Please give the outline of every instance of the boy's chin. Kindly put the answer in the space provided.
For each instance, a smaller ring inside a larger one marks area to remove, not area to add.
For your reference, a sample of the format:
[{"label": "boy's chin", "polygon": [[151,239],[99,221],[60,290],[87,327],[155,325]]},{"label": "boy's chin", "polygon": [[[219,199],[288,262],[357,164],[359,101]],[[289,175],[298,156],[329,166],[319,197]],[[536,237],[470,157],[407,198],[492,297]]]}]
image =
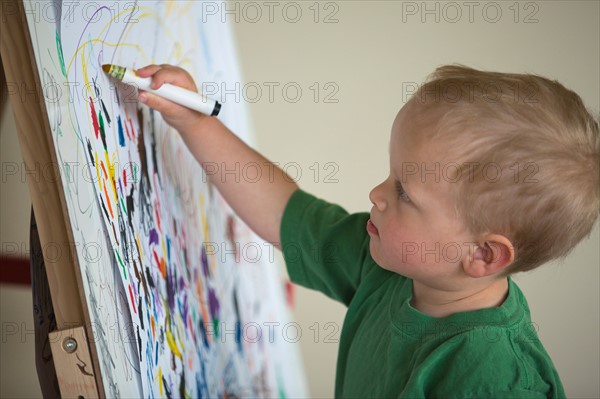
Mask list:
[{"label": "boy's chin", "polygon": [[381,262],[379,261],[375,258],[373,258],[376,264],[383,269],[406,277],[411,277],[406,274],[406,268],[401,266],[395,265],[390,265],[385,262]]},{"label": "boy's chin", "polygon": [[370,254],[375,263],[380,267],[385,270],[407,277],[412,278],[410,271],[411,266],[409,265],[399,264],[391,262],[379,253],[379,248],[376,243],[371,240],[370,245]]}]

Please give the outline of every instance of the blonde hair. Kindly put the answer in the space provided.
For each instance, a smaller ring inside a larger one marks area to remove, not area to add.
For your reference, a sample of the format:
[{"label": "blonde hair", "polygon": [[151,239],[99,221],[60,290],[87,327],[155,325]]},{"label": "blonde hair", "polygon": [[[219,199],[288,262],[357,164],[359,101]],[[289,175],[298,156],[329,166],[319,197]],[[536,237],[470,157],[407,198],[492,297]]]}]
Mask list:
[{"label": "blonde hair", "polygon": [[475,236],[491,233],[503,234],[516,246],[515,262],[506,270],[506,274],[530,270],[550,260],[566,256],[582,239],[589,235],[599,215],[600,201],[600,141],[598,123],[589,113],[578,95],[555,81],[535,75],[485,72],[458,65],[439,67],[409,100],[417,104],[417,117],[438,118],[434,130],[422,132],[417,141],[442,146],[447,159],[452,158],[452,173],[447,177],[452,183],[456,211]]}]

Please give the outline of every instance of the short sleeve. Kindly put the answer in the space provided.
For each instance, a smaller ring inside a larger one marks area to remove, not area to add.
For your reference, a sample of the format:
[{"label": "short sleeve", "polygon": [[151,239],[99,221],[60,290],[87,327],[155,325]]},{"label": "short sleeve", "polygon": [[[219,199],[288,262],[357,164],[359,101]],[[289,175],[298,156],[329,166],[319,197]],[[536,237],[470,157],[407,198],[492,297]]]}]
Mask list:
[{"label": "short sleeve", "polygon": [[293,282],[311,289],[315,289],[336,300],[348,305],[352,299],[360,282],[364,264],[369,254],[369,237],[366,231],[366,223],[369,217],[367,213],[348,214],[343,208],[317,198],[299,189],[292,196],[287,205],[282,218],[281,231],[282,249],[288,272]]}]

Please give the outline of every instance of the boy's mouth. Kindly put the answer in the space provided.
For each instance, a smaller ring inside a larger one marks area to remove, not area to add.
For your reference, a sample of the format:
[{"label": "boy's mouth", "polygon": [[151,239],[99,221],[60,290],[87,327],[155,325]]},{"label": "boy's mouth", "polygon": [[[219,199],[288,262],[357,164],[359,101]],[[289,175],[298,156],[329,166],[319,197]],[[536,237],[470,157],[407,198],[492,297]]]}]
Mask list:
[{"label": "boy's mouth", "polygon": [[367,232],[371,235],[378,236],[378,230],[377,228],[371,220],[370,218],[367,223],[366,228]]}]

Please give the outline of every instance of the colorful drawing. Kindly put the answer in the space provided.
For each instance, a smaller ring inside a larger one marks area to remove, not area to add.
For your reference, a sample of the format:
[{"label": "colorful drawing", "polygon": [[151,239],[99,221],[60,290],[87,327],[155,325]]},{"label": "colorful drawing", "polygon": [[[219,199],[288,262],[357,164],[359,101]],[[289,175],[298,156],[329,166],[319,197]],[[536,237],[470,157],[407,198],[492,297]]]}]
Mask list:
[{"label": "colorful drawing", "polygon": [[[135,89],[112,81],[101,71],[102,64],[111,63],[134,68],[153,63],[172,63],[187,69],[198,82],[237,82],[240,78],[228,25],[217,20],[202,22],[202,1],[81,2],[65,4],[54,0],[55,18],[39,18],[49,1],[24,1],[45,100],[83,280],[105,391],[108,397],[151,397],[307,396],[295,345],[280,331],[290,322],[285,304],[284,286],[271,257],[273,249],[248,230],[209,184],[202,169],[188,151],[177,132],[166,125],[159,114],[137,103]],[[226,102],[220,118],[247,141],[252,141],[243,103]]]}]

